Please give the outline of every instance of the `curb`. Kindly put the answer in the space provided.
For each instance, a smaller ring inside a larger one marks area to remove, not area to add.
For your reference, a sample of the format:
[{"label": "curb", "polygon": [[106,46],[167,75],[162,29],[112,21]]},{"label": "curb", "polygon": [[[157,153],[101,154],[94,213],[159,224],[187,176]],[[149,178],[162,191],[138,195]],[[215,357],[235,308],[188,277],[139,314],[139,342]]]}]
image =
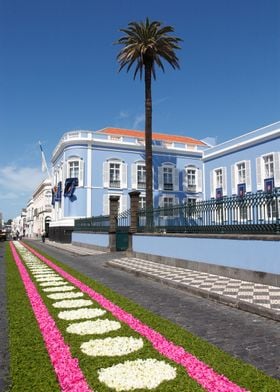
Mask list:
[{"label": "curb", "polygon": [[280,321],[280,313],[274,311],[263,307],[240,300],[237,300],[223,295],[198,288],[189,286],[181,283],[172,281],[155,276],[150,274],[146,272],[138,271],[128,267],[120,265],[111,261],[107,261],[105,265],[128,272],[133,274],[138,277],[144,277],[152,280],[167,286],[187,292],[198,296],[207,299],[215,301],[219,303],[239,309],[251,313],[274,320],[275,321]]}]

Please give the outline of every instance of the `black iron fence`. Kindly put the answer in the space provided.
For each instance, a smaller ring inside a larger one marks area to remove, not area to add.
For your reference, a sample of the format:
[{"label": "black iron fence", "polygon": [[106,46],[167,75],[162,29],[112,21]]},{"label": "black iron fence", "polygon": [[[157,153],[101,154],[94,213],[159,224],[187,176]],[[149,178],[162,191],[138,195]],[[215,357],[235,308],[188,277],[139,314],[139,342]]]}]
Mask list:
[{"label": "black iron fence", "polygon": [[192,201],[181,205],[160,208],[149,210],[140,210],[138,213],[138,232],[174,232],[197,233],[248,233],[273,234],[280,233],[280,189],[277,189],[269,193],[258,192],[254,194],[247,194],[244,196],[226,197],[196,202]]},{"label": "black iron fence", "polygon": [[116,218],[117,220],[117,230],[129,231],[128,230],[130,226],[131,218],[131,210],[129,209],[130,210],[126,210],[119,214],[118,215]]},{"label": "black iron fence", "polygon": [[83,232],[88,232],[86,231],[93,232],[105,232],[105,233],[109,231],[110,221],[109,216],[107,215],[105,216],[101,216],[86,218],[77,219],[75,220],[75,224],[74,231]]}]

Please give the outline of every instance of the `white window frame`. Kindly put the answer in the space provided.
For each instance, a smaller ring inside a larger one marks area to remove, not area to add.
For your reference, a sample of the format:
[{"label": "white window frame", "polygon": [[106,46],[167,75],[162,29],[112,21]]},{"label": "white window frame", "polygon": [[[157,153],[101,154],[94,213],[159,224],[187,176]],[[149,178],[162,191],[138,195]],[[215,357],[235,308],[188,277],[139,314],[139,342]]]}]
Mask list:
[{"label": "white window frame", "polygon": [[[140,160],[142,161],[137,161],[132,164],[131,171],[131,184],[132,189],[137,189],[141,190],[146,189],[146,168],[145,161],[144,161]],[[145,181],[143,186],[139,186],[138,177],[138,168],[141,167],[145,168]]]},{"label": "white window frame", "polygon": [[[172,200],[173,201],[170,206],[175,206],[179,205],[179,198],[174,195],[170,194],[161,194],[159,198],[159,207],[162,208],[164,208],[164,200],[167,199]],[[164,209],[163,209],[160,211],[160,215],[161,217],[166,219],[171,218],[175,218],[179,216],[179,209],[177,209],[173,210],[173,215],[165,215],[164,213]]]},{"label": "white window frame", "polygon": [[[183,189],[185,192],[196,193],[202,192],[202,170],[199,168],[193,165],[188,165],[184,167]],[[195,180],[193,185],[191,186],[188,182],[188,173],[189,171],[193,171],[194,173]]]},{"label": "white window frame", "polygon": [[[103,162],[103,188],[119,189],[123,189],[127,188],[127,165],[123,160],[116,158],[110,158]],[[119,164],[120,172],[120,185],[119,187],[113,186],[110,185],[110,165],[112,164]]]},{"label": "white window frame", "polygon": [[81,157],[75,156],[70,156],[66,161],[66,165],[65,167],[66,173],[64,181],[67,178],[75,178],[70,176],[70,165],[75,162],[79,163],[78,164],[78,177],[77,175],[78,181],[78,187],[82,187],[84,184],[84,161]]},{"label": "white window frame", "polygon": [[[280,153],[279,151],[277,152],[272,152],[264,154],[256,158],[256,174],[257,190],[264,190],[264,180],[269,178],[273,178],[274,180],[274,187],[276,188],[280,187]],[[265,172],[265,159],[270,156],[271,156],[273,157],[273,176],[268,176],[272,174],[272,173],[268,173],[268,174]]]},{"label": "white window frame", "polygon": [[[174,164],[170,162],[164,162],[158,169],[158,189],[160,190],[173,192],[175,191],[179,191],[179,172],[175,165],[176,164]],[[172,189],[165,189],[164,184],[164,169],[172,170],[171,171],[172,179],[172,183],[169,184],[172,185]]]},{"label": "white window frame", "polygon": [[[233,164],[231,167],[231,179],[232,191],[232,195],[237,195],[238,188],[238,184],[246,183],[246,193],[252,191],[251,172],[251,161],[249,160],[243,160]],[[244,174],[245,174],[243,182],[240,181],[238,170],[238,166],[241,166],[239,165],[244,165]]]},{"label": "white window frame", "polygon": [[[225,167],[218,167],[211,170],[210,174],[211,198],[216,198],[216,189],[218,188],[222,188],[223,193],[223,197],[227,195],[227,168]],[[218,171],[221,171],[222,176],[221,177],[221,182],[219,185],[217,181],[217,177]]]},{"label": "white window frame", "polygon": [[110,200],[110,196],[118,196],[120,197],[119,202],[118,215],[126,210],[127,210],[127,195],[118,193],[111,192],[109,193],[103,194],[103,211],[102,215],[109,215],[110,211],[109,210]]}]

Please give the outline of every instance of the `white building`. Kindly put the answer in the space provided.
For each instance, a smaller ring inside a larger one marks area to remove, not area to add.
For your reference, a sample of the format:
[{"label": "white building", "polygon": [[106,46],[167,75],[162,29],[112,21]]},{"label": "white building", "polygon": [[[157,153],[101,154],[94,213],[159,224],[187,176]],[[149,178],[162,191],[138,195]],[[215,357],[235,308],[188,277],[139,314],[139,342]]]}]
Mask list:
[{"label": "white building", "polygon": [[33,218],[32,226],[33,227],[32,232],[34,237],[40,236],[43,231],[48,232],[49,221],[50,222],[52,218],[52,209],[51,200],[52,196],[51,183],[51,179],[45,179],[38,187],[33,194],[32,200],[33,200],[32,207],[30,204],[29,209],[33,210],[33,215],[31,211],[29,218],[30,223],[32,220],[32,214]]}]

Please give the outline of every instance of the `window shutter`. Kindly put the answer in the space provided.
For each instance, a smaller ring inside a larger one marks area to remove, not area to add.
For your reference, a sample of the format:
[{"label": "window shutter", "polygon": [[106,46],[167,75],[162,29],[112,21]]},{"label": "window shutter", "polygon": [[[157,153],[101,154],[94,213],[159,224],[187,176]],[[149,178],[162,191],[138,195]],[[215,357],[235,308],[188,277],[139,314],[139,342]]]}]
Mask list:
[{"label": "window shutter", "polygon": [[173,168],[173,177],[174,191],[179,191],[179,170],[177,168]]},{"label": "window shutter", "polygon": [[84,184],[84,161],[81,159],[79,163],[79,182],[78,186],[81,186],[81,188]]},{"label": "window shutter", "polygon": [[119,212],[123,212],[127,210],[127,195],[121,195],[121,199],[120,201],[121,207],[121,211]]},{"label": "window shutter", "polygon": [[163,202],[164,196],[160,196],[159,199],[159,207],[162,208],[163,206]]},{"label": "window shutter", "polygon": [[[173,202],[174,206],[179,206],[179,199],[178,197],[174,197],[174,198]],[[175,208],[174,211],[174,217],[178,217],[179,215],[179,208]]]},{"label": "window shutter", "polygon": [[126,163],[122,163],[121,166],[121,177],[122,175],[121,182],[121,188],[127,188],[127,165]]},{"label": "window shutter", "polygon": [[103,197],[103,215],[109,215],[109,196],[108,194],[104,194]]},{"label": "window shutter", "polygon": [[223,196],[226,196],[227,194],[227,169],[228,168],[224,167],[222,169],[222,178],[223,182],[222,180],[223,190]]},{"label": "window shutter", "polygon": [[163,190],[163,168],[162,166],[158,168],[158,188],[159,190]]},{"label": "window shutter", "polygon": [[231,177],[232,191],[232,195],[236,195],[237,193],[237,189],[236,172],[236,165],[234,164],[232,165],[231,166]]},{"label": "window shutter", "polygon": [[185,166],[183,173],[183,191],[186,192],[187,190],[187,169]]},{"label": "window shutter", "polygon": [[274,170],[274,186],[276,187],[280,187],[280,152],[277,152],[273,154]]},{"label": "window shutter", "polygon": [[262,164],[262,157],[257,157],[256,160],[256,172],[257,186],[257,190],[262,190],[263,188]]},{"label": "window shutter", "polygon": [[214,172],[212,169],[210,172],[210,192],[211,198],[214,198],[215,197],[215,193],[214,178]]},{"label": "window shutter", "polygon": [[108,188],[109,186],[109,163],[110,162],[107,161],[103,162],[103,186],[104,188]]},{"label": "window shutter", "polygon": [[133,189],[137,189],[137,164],[133,163],[131,169],[131,188]]},{"label": "window shutter", "polygon": [[202,170],[200,169],[196,169],[196,175],[197,179],[196,177],[197,185],[197,192],[202,192]]},{"label": "window shutter", "polygon": [[250,192],[252,191],[251,176],[251,163],[248,159],[248,161],[245,161],[245,168],[246,184],[246,192]]}]

